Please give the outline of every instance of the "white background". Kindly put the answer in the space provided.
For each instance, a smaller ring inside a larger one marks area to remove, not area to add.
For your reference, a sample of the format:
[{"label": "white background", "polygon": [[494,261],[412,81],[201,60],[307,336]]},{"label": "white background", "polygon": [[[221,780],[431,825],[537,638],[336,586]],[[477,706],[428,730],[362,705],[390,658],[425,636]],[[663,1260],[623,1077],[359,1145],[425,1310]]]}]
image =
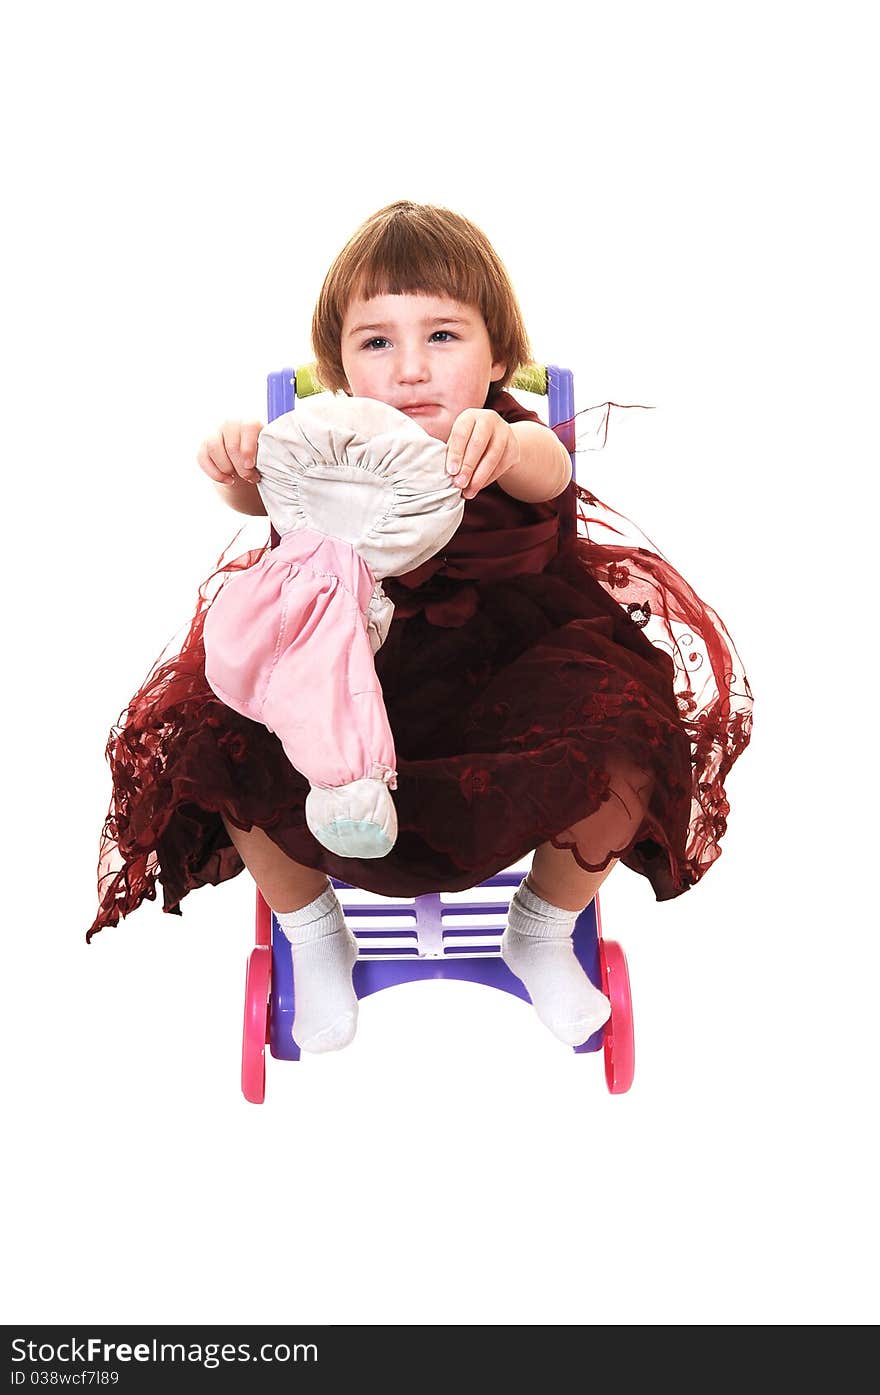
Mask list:
[{"label": "white background", "polygon": [[[875,534],[877,332],[876,101],[867,6],[780,3],[584,5],[556,38],[533,6],[460,3],[321,7],[235,3],[114,6],[87,2],[7,19],[4,87],[4,708],[4,1318],[5,1322],[831,1324],[876,1322],[877,933],[873,901],[876,716],[865,653],[875,652],[878,586],[865,558]],[[754,741],[729,779],[732,815],[722,858],[693,893],[660,906],[645,883],[620,867],[601,893],[605,931],[627,950],[636,1018],[637,1072],[631,1092],[611,1097],[597,1056],[576,1057],[547,1034],[524,1002],[471,985],[417,983],[364,1001],[356,1043],[338,1055],[269,1064],[266,1104],[247,1105],[238,1084],[245,960],[252,940],[253,890],[246,877],[188,897],[181,920],[150,903],[88,946],[98,835],[110,792],[103,751],[109,728],[161,649],[190,616],[196,588],[239,526],[195,466],[197,444],[227,416],[264,417],[266,373],[308,359],[310,311],[329,262],[364,216],[399,197],[451,205],[484,228],[512,273],[537,358],[573,367],[579,407],[611,399],[658,409],[616,414],[606,451],[588,456],[579,477],[638,523],[729,624],[756,694]]]}]

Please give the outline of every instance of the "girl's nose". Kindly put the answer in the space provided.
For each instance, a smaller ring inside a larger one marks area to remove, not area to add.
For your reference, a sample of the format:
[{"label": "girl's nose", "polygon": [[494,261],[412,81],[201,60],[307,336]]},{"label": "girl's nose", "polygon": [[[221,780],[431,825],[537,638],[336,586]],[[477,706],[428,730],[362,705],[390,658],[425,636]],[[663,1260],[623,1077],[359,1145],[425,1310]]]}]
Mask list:
[{"label": "girl's nose", "polygon": [[427,362],[425,353],[419,346],[410,348],[401,348],[396,364],[398,380],[402,383],[424,381],[427,375]]}]

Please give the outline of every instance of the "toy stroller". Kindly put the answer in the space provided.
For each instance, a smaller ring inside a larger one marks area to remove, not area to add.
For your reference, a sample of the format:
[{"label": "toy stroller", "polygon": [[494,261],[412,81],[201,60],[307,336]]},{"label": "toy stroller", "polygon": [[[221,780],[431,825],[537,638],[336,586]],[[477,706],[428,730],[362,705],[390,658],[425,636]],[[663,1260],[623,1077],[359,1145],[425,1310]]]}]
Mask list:
[{"label": "toy stroller", "polygon": [[[530,1002],[526,989],[501,959],[500,946],[511,896],[523,877],[521,871],[508,868],[469,892],[424,894],[409,898],[379,898],[334,878],[347,923],[358,943],[359,957],[353,969],[353,986],[359,999],[388,986],[427,977],[456,978],[500,988]],[[301,1050],[292,1037],[295,991],[290,945],[264,898],[257,890],[256,941],[247,964],[241,1074],[242,1091],[249,1102],[262,1103],[265,1096],[265,1046],[276,1059],[299,1060]],[[612,1012],[606,1025],[573,1050],[580,1053],[604,1050],[606,1084],[612,1094],[628,1091],[634,1075],[634,1039],[629,979],[624,951],[617,942],[603,940],[598,895],[576,920],[572,940],[574,952],[591,981],[609,997]],[[516,374],[512,388],[548,396],[549,424],[569,423],[574,415],[572,372],[557,367],[532,365]],[[296,400],[319,391],[310,367],[273,372],[268,379],[268,421],[295,409]],[[565,440],[574,466],[573,440]],[[573,508],[567,526],[576,527]]]}]

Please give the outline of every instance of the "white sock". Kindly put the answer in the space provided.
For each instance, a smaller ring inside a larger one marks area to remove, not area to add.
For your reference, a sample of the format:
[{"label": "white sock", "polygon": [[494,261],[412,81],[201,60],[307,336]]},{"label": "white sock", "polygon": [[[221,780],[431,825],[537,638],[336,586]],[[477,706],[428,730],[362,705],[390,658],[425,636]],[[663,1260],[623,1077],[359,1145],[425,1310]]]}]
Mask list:
[{"label": "white sock", "polygon": [[574,953],[571,936],[579,913],[555,907],[534,893],[524,880],[511,900],[507,926],[501,944],[501,956],[507,966],[524,984],[540,1019],[559,1039],[571,1046],[581,1045],[607,1021],[611,1011],[609,999],[593,985]]},{"label": "white sock", "polygon": [[352,969],[358,955],[357,942],[345,922],[342,908],[332,884],[328,884],[328,889],[307,906],[292,912],[274,914],[291,945],[294,977],[294,1018],[291,1035],[303,1051],[325,1052],[339,1049],[349,1044],[355,1034],[359,1004],[352,984]]}]

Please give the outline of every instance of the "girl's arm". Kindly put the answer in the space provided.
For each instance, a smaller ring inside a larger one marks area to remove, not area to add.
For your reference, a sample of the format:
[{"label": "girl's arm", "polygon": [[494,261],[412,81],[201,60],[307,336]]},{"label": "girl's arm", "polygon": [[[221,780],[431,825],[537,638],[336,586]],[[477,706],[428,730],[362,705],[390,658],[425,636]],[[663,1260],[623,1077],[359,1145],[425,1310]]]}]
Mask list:
[{"label": "girl's arm", "polygon": [[265,516],[267,511],[257,490],[259,474],[256,468],[257,444],[262,422],[250,422],[226,421],[216,435],[203,442],[197,456],[200,468],[216,483],[220,496],[227,505],[240,513],[253,516]]},{"label": "girl's arm", "polygon": [[507,421],[492,409],[465,409],[454,421],[447,445],[447,468],[465,500],[471,499],[491,483],[497,482],[503,490],[513,497],[526,502],[546,502],[560,495],[568,485],[572,472],[569,454],[552,430],[539,421]]},{"label": "girl's arm", "polygon": [[267,512],[256,485],[238,477],[228,484],[218,482],[216,486],[218,495],[227,505],[239,513],[254,516],[265,516]]},{"label": "girl's arm", "polygon": [[526,502],[545,502],[563,493],[572,478],[571,458],[565,447],[555,434],[541,422],[526,422],[507,423],[519,447],[519,461],[498,477],[497,482],[502,489],[513,497]]}]

